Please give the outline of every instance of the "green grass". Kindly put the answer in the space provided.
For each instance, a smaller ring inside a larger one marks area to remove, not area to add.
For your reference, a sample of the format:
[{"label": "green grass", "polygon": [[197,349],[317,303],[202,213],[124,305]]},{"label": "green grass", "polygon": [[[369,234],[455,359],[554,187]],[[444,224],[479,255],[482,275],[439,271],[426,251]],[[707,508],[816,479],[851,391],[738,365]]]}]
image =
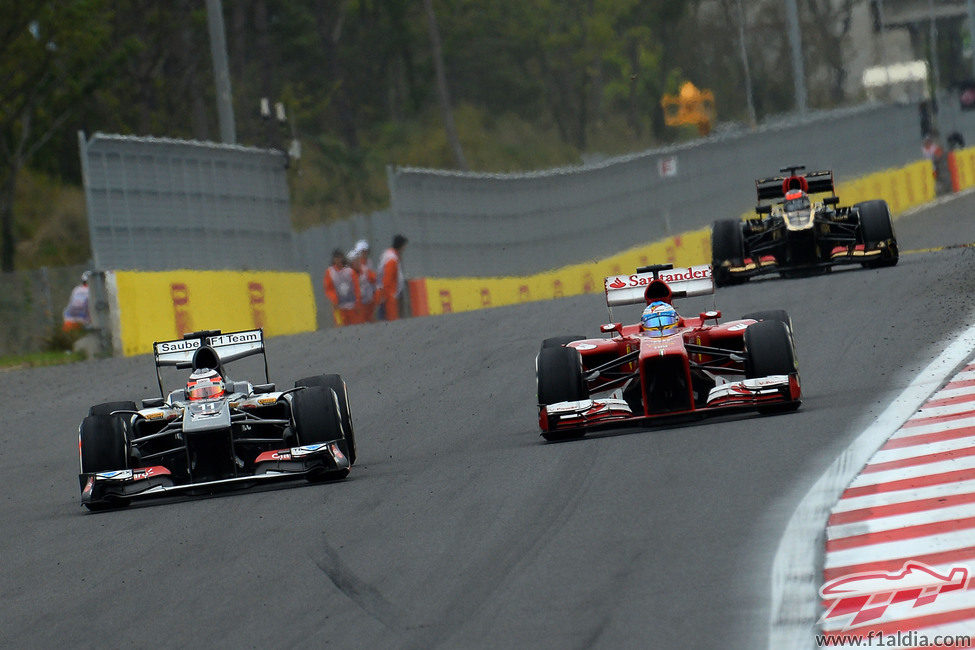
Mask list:
[{"label": "green grass", "polygon": [[0,369],[9,369],[7,370],[59,365],[86,360],[85,352],[57,351],[40,352],[0,357]]}]

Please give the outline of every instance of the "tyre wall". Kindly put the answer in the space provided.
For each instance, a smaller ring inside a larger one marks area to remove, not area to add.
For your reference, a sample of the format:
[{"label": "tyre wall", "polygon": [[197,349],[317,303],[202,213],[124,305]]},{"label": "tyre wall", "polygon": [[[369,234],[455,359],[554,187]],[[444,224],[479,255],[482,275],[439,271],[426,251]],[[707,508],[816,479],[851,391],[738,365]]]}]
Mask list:
[{"label": "tyre wall", "polygon": [[151,352],[153,341],[179,338],[183,333],[201,329],[218,329],[229,331],[262,327],[267,337],[316,330],[316,310],[310,278],[307,273],[287,272],[249,272],[178,270],[159,272],[119,271],[106,273],[106,291],[113,320],[112,327],[116,354],[134,355]]}]

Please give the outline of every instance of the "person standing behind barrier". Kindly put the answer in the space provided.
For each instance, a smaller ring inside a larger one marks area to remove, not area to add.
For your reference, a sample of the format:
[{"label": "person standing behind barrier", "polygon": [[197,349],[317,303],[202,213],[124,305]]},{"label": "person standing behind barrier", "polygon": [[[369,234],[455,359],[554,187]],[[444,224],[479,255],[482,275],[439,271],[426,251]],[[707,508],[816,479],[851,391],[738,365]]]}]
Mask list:
[{"label": "person standing behind barrier", "polygon": [[947,161],[944,149],[940,143],[940,135],[937,130],[933,130],[925,135],[922,144],[922,153],[925,158],[931,161],[932,165],[937,194],[939,195],[947,193],[951,191],[951,181],[949,172],[947,166]]},{"label": "person standing behind barrier", "polygon": [[358,274],[360,293],[360,322],[374,322],[378,295],[377,288],[378,277],[376,271],[372,267],[369,261],[370,248],[368,242],[363,239],[357,242],[355,247],[350,254],[350,263]]},{"label": "person standing behind barrier", "polygon": [[405,287],[405,279],[402,268],[402,255],[403,249],[408,242],[407,237],[397,233],[393,239],[391,247],[385,250],[381,256],[379,264],[380,274],[379,287],[381,294],[379,317],[385,320],[397,320],[399,316],[399,305],[398,301]]},{"label": "person standing behind barrier", "polygon": [[63,323],[62,330],[66,332],[83,329],[91,326],[91,320],[89,306],[89,285],[90,271],[85,271],[81,277],[81,283],[73,288],[67,305],[63,313]]},{"label": "person standing behind barrier", "polygon": [[325,272],[323,282],[325,293],[332,305],[336,325],[341,326],[353,324],[359,322],[358,308],[360,297],[358,277],[354,269],[347,265],[345,257],[341,250],[335,249],[332,256],[332,263]]}]

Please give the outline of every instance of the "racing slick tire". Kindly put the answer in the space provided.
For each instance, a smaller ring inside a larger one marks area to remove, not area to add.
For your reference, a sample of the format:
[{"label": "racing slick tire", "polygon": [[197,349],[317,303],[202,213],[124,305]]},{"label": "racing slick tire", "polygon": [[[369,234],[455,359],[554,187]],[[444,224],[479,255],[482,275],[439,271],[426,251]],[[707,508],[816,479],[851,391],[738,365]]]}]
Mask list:
[{"label": "racing slick tire", "polygon": [[559,402],[583,400],[589,398],[582,370],[581,356],[577,349],[564,347],[549,347],[540,350],[536,363],[538,404],[543,405],[554,404]]},{"label": "racing slick tire", "polygon": [[541,345],[541,349],[556,347],[564,347],[566,344],[571,342],[585,339],[586,337],[582,335],[564,335],[544,339]]},{"label": "racing slick tire", "polygon": [[722,219],[714,222],[711,229],[712,271],[715,285],[719,287],[744,282],[748,278],[736,278],[731,276],[724,264],[728,262],[733,266],[744,266],[744,240],[740,222],[735,219]]},{"label": "racing slick tire", "polygon": [[[756,378],[774,375],[789,375],[798,373],[798,369],[793,338],[789,326],[778,320],[764,320],[748,326],[744,333],[745,363],[745,378]],[[783,403],[758,408],[761,413],[795,411],[800,405],[800,400]]]},{"label": "racing slick tire", "polygon": [[766,310],[748,313],[742,316],[742,319],[750,319],[758,321],[778,321],[784,323],[787,327],[790,333],[794,332],[793,326],[791,318],[785,310],[778,309],[776,310]]},{"label": "racing slick tire", "polygon": [[138,409],[134,401],[115,401],[113,402],[107,402],[91,406],[89,410],[89,416],[100,415],[109,415],[114,411],[119,411],[123,410],[130,411],[134,411]]},{"label": "racing slick tire", "polygon": [[[82,474],[107,471],[128,469],[125,422],[122,418],[105,414],[97,414],[85,417],[82,421],[79,430],[80,470]],[[125,500],[118,500],[109,502],[85,503],[88,509],[94,511],[127,506],[129,502]]]},{"label": "racing slick tire", "polygon": [[[292,395],[292,415],[296,435],[299,445],[307,445],[326,442],[340,439],[340,446],[345,447],[341,450],[348,456],[348,445],[341,424],[337,396],[333,391],[323,386],[310,386]],[[310,475],[308,480],[313,481],[324,479],[343,478],[349,474],[349,468],[335,472],[328,472],[322,475]]]},{"label": "racing slick tire", "polygon": [[869,268],[887,267],[896,265],[899,259],[899,252],[888,205],[885,200],[879,199],[856,204],[860,217],[860,228],[866,250],[872,250],[882,243],[888,246],[879,259],[863,262],[862,267]]},{"label": "racing slick tire", "polygon": [[[566,401],[576,401],[589,398],[588,392],[582,370],[581,355],[575,348],[565,347],[543,347],[536,358],[537,390],[538,404],[545,405]],[[585,429],[573,429],[571,430],[551,430],[542,432],[542,437],[549,441],[555,441],[582,438],[585,434]]]},{"label": "racing slick tire", "polygon": [[321,386],[332,389],[335,393],[338,401],[340,419],[347,444],[347,455],[350,461],[350,465],[355,465],[357,450],[353,422],[349,405],[347,385],[339,374],[327,374],[299,379],[295,382],[295,386]]}]

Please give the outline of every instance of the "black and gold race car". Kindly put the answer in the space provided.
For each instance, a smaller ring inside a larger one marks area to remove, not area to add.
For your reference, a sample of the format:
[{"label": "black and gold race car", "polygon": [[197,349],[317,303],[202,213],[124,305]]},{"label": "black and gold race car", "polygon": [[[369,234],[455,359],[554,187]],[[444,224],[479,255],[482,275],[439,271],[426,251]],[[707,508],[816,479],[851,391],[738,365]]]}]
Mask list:
[{"label": "black and gold race car", "polygon": [[803,173],[804,166],[792,166],[781,169],[786,175],[756,180],[757,202],[755,216],[741,220],[727,219],[715,221],[711,230],[712,262],[715,283],[720,286],[745,281],[754,276],[776,273],[784,277],[818,273],[840,264],[860,264],[866,267],[894,266],[898,260],[898,248],[888,205],[883,199],[866,201],[839,208],[831,170]]}]

